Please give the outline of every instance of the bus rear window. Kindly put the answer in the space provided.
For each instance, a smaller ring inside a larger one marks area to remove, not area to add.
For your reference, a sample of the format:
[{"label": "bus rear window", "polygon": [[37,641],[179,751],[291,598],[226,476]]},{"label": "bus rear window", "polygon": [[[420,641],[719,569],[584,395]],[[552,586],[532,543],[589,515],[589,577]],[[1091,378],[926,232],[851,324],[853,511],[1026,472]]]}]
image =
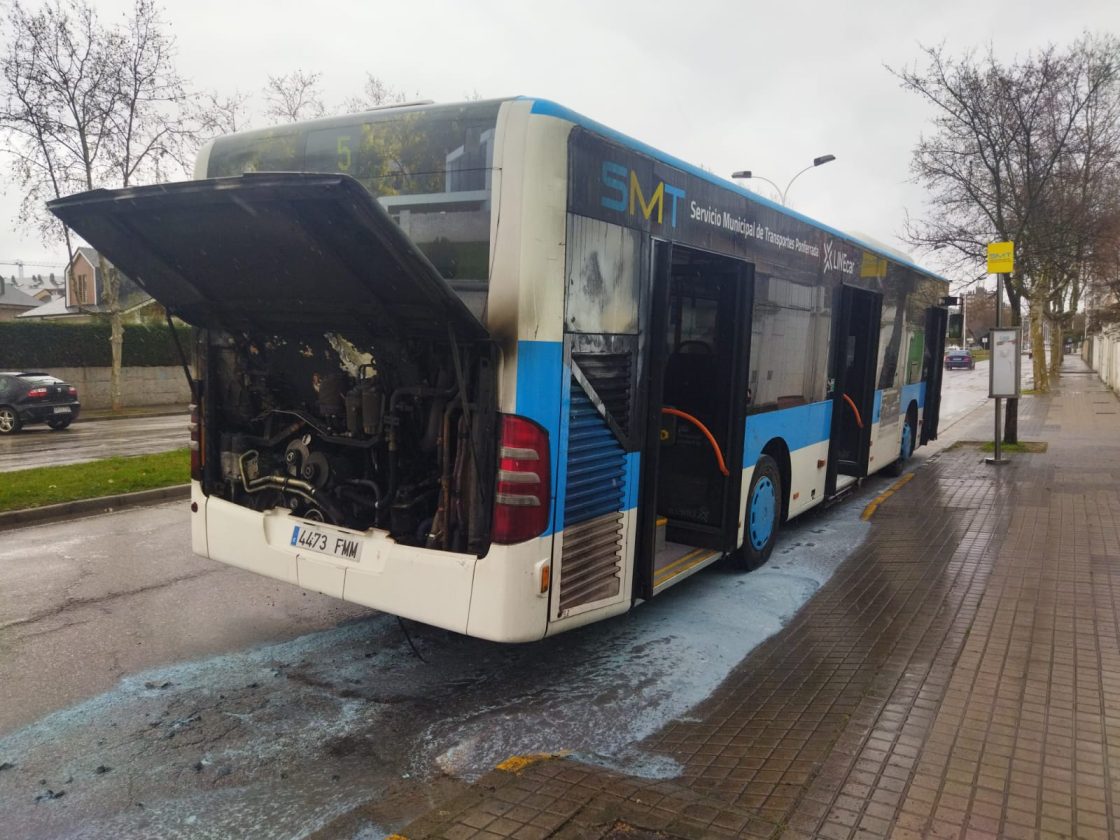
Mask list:
[{"label": "bus rear window", "polygon": [[481,317],[488,282],[490,218],[495,127],[500,100],[427,108],[389,109],[219,138],[212,147],[207,176],[216,177],[263,171],[342,172],[360,181],[378,200],[474,312]]}]

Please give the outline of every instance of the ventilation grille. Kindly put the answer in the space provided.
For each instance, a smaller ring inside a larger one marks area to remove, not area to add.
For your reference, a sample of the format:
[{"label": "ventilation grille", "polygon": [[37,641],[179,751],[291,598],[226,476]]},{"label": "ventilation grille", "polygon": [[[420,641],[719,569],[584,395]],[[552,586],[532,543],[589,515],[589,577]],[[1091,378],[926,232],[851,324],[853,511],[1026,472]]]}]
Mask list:
[{"label": "ventilation grille", "polygon": [[561,562],[559,605],[561,611],[618,595],[621,584],[622,512],[625,466],[625,452],[578,382],[572,381],[564,518],[564,532]]},{"label": "ventilation grille", "polygon": [[613,421],[625,435],[631,435],[632,375],[632,352],[604,353],[584,353],[572,352],[572,358],[599,398]]},{"label": "ventilation grille", "polygon": [[623,449],[578,382],[572,381],[564,520],[565,527],[608,513],[620,511],[622,505],[625,456]]},{"label": "ventilation grille", "polygon": [[562,612],[574,607],[617,596],[621,585],[622,513],[614,512],[577,525],[567,527],[564,532],[559,607]]}]

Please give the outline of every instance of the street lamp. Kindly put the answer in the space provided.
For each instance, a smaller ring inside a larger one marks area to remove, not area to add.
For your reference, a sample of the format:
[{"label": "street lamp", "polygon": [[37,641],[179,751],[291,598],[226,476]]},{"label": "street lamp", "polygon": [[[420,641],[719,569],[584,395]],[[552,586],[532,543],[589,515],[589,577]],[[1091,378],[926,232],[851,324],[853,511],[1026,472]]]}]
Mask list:
[{"label": "street lamp", "polygon": [[732,174],[732,178],[762,180],[774,187],[778,192],[781,204],[785,207],[788,192],[793,183],[800,175],[809,170],[835,160],[835,155],[826,154],[821,156],[814,158],[812,164],[797,172],[789,181],[784,190],[768,178],[754,174],[749,170],[736,171]]}]

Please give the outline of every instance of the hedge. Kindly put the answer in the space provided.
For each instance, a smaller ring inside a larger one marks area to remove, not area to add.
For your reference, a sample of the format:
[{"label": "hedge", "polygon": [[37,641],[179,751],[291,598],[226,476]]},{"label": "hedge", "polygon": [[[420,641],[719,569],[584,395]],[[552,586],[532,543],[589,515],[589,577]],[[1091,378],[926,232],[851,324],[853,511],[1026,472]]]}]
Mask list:
[{"label": "hedge", "polygon": [[[108,323],[65,324],[44,322],[23,323],[17,322],[0,322],[0,370],[33,369],[47,369],[59,367],[107,367],[111,365],[110,328]],[[159,366],[180,364],[180,359],[167,325],[141,325],[127,324],[124,328],[122,365],[127,366]],[[176,332],[184,350],[189,356],[191,343],[189,328],[177,328]]]}]

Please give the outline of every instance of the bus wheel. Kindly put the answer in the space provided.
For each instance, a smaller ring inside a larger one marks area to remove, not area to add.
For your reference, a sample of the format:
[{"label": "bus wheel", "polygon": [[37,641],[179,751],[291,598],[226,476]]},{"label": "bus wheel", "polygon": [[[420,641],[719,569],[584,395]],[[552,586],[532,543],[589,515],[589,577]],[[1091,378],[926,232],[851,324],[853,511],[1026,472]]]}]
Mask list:
[{"label": "bus wheel", "polygon": [[884,470],[888,475],[895,476],[901,475],[914,450],[915,428],[915,421],[911,413],[909,411],[904,421],[900,445],[899,457]]},{"label": "bus wheel", "polygon": [[777,463],[770,456],[762,455],[756,464],[748,493],[746,513],[747,520],[743,545],[732,556],[736,566],[745,571],[757,569],[767,561],[773,549],[780,523],[782,504],[782,487],[781,476]]}]

